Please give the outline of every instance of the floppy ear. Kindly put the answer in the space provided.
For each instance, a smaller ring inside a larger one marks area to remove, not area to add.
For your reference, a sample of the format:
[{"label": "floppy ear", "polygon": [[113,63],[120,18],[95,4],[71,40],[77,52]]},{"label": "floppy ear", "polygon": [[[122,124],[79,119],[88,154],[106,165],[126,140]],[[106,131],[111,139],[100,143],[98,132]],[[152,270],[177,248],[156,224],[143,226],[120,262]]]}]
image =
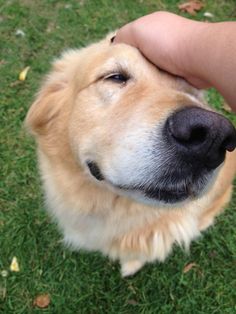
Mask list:
[{"label": "floppy ear", "polygon": [[66,64],[63,63],[63,60],[59,60],[54,63],[53,69],[51,73],[46,80],[38,94],[34,102],[28,112],[25,120],[25,124],[28,130],[34,135],[46,135],[51,128],[56,119],[60,114],[62,107],[67,105],[68,99],[68,83],[66,77],[66,71],[65,73]]}]

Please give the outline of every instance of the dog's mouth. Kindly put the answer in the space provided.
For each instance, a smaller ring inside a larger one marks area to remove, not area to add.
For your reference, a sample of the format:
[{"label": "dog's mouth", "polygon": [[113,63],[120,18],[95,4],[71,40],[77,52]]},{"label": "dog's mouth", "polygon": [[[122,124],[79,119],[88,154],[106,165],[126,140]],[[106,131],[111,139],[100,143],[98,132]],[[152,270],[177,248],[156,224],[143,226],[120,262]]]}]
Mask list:
[{"label": "dog's mouth", "polygon": [[115,186],[118,188],[129,193],[138,193],[142,195],[147,199],[151,199],[154,201],[160,202],[168,204],[172,204],[182,202],[188,199],[192,200],[198,198],[203,192],[211,180],[213,174],[207,174],[209,175],[204,175],[197,179],[193,181],[192,178],[186,178],[180,182],[176,182],[175,187],[169,184],[158,186],[159,185],[154,183],[150,186],[137,186],[133,187],[127,186]]},{"label": "dog's mouth", "polygon": [[[188,199],[194,199],[198,197],[203,192],[205,188],[211,180],[212,176],[212,172],[206,172],[202,173],[195,177],[191,176],[187,177],[183,179],[175,176],[175,185],[171,184],[171,181],[166,177],[155,181],[159,182],[166,182],[166,184],[159,184],[154,181],[149,185],[143,184],[126,185],[122,184],[118,184],[107,179],[105,177],[102,173],[98,165],[94,162],[88,161],[87,165],[90,171],[91,175],[99,181],[103,181],[107,183],[120,192],[135,198],[137,196],[141,196],[145,199],[149,199],[158,202],[169,204],[179,203]],[[170,177],[171,177],[173,181],[173,173]]]},{"label": "dog's mouth", "polygon": [[161,202],[167,203],[171,204],[180,202],[185,200],[189,198],[190,196],[193,197],[193,194],[191,194],[188,191],[184,190],[178,190],[168,189],[168,187],[164,188],[157,188],[159,187],[153,188],[152,187],[146,188],[134,188],[130,187],[116,186],[120,189],[126,191],[130,193],[138,193],[142,195],[146,198]]}]

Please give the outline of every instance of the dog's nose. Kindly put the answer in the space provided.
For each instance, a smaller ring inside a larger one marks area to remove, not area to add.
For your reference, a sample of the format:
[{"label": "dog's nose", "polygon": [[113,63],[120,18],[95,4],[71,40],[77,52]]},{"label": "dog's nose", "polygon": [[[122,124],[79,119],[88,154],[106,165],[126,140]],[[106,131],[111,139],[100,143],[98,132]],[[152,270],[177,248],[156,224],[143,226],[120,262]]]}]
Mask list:
[{"label": "dog's nose", "polygon": [[178,111],[177,111],[168,118],[166,124],[166,129],[169,141],[182,156],[186,160],[199,164],[199,162],[204,166],[213,169],[219,166],[224,160],[226,151],[233,151],[236,146],[236,131],[231,122],[219,114],[211,111],[196,107],[187,107]]}]

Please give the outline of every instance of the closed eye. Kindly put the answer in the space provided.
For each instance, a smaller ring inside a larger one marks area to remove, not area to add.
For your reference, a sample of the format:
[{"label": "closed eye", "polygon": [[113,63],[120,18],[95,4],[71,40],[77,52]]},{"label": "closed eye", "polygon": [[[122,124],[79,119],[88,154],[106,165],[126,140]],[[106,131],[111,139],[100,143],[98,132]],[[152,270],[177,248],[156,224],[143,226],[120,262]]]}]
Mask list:
[{"label": "closed eye", "polygon": [[128,75],[121,73],[112,73],[114,74],[110,74],[104,77],[104,80],[108,80],[113,82],[115,83],[122,84],[126,83],[129,79]]}]

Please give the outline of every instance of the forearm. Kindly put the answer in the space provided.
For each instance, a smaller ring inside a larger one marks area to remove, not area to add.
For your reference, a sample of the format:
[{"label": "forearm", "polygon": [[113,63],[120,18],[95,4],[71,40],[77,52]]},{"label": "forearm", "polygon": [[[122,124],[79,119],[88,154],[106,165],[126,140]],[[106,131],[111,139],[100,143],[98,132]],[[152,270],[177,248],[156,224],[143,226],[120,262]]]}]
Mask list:
[{"label": "forearm", "polygon": [[195,31],[191,33],[191,35],[186,43],[186,61],[185,70],[189,73],[186,75],[190,76],[193,75],[206,82],[209,86],[213,86],[223,95],[232,108],[236,111],[236,22],[223,22],[221,23],[201,23],[197,24]]}]

